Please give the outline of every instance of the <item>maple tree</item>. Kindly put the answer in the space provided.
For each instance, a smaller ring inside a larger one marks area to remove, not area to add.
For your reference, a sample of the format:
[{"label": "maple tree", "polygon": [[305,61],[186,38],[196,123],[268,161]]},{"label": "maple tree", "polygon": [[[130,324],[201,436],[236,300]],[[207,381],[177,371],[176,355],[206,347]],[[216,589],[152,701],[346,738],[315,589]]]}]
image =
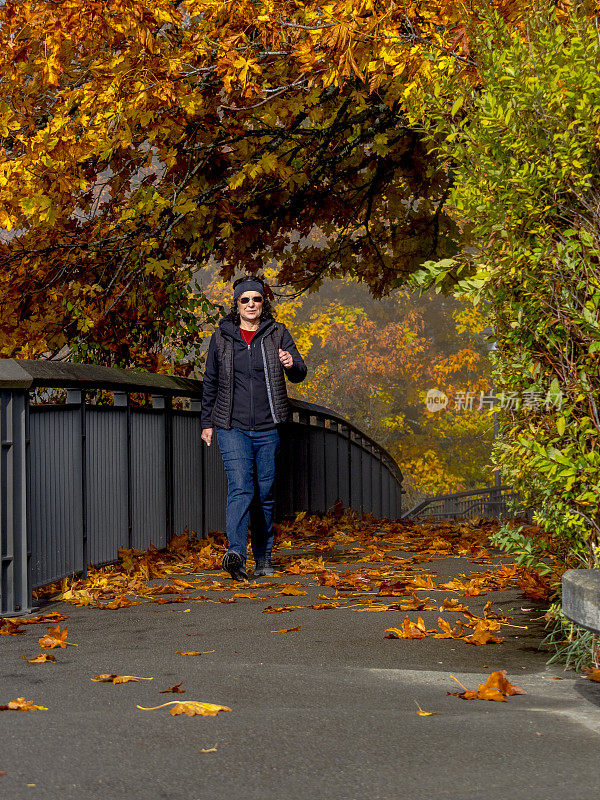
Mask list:
[{"label": "maple tree", "polygon": [[[450,0],[396,4],[388,0],[368,0],[294,3],[143,0],[7,1],[0,8],[1,79],[0,86],[0,226],[5,232],[0,242],[0,353],[27,357],[69,349],[72,357],[160,369],[194,338],[194,310],[213,311],[198,292],[190,294],[190,278],[196,266],[213,256],[228,278],[238,266],[256,272],[272,254],[282,261],[281,280],[302,289],[318,283],[324,275],[355,274],[380,295],[425,259],[454,252],[460,230],[443,208],[451,180],[450,169],[429,154],[421,133],[404,112],[408,101],[423,105],[438,73],[457,67],[468,84],[476,74],[466,21],[479,19],[480,9],[493,6],[515,25],[528,5],[510,0],[472,3],[464,8]],[[299,258],[298,234],[311,242]],[[166,341],[175,349],[166,356],[160,352]]]}]

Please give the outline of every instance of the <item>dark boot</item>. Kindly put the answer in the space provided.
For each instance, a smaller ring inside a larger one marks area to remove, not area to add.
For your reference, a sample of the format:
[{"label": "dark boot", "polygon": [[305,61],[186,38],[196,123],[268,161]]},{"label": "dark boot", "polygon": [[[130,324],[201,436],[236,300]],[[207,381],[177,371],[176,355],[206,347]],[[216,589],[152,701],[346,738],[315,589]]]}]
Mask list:
[{"label": "dark boot", "polygon": [[274,575],[274,570],[271,564],[270,559],[257,559],[255,565],[254,573],[254,577],[270,576]]},{"label": "dark boot", "polygon": [[227,551],[223,557],[222,564],[223,569],[226,570],[234,581],[248,581],[248,576],[245,568],[246,564],[246,560],[241,555],[234,551]]}]

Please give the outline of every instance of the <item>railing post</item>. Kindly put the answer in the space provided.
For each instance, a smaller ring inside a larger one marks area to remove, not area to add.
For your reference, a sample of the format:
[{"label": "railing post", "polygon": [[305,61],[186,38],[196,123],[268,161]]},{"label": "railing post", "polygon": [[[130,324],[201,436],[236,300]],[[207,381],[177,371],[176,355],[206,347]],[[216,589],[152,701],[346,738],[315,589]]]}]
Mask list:
[{"label": "railing post", "polygon": [[1,536],[0,595],[0,615],[6,615],[28,613],[31,609],[31,594],[28,570],[26,440],[26,416],[27,394],[23,389],[2,390],[0,401],[0,423],[1,445],[0,470]]},{"label": "railing post", "polygon": [[81,533],[83,578],[87,578],[88,556],[88,536],[87,513],[87,448],[86,417],[86,391],[72,390],[68,389],[66,400],[67,404],[75,404],[79,405],[80,411],[80,443],[81,465],[81,513],[82,529]]},{"label": "railing post", "polygon": [[114,391],[113,396],[113,405],[116,407],[126,407],[126,461],[127,483],[127,535],[128,549],[132,549],[133,545],[133,524],[132,519],[133,515],[132,494],[132,465],[131,442],[131,404],[129,394],[125,392]]},{"label": "railing post", "polygon": [[[201,493],[201,537],[204,538],[208,535],[207,525],[206,504],[206,447],[203,443],[200,452],[202,481],[200,489]],[[200,414],[202,410],[202,400],[198,400],[192,399],[190,403],[190,412]],[[213,437],[211,441],[211,446],[217,447],[216,432],[213,426]]]},{"label": "railing post", "polygon": [[165,522],[166,540],[167,544],[173,536],[174,502],[173,479],[173,447],[172,424],[172,398],[169,396],[152,394],[152,404],[153,408],[163,410],[163,416],[164,443],[165,451],[165,505],[166,517]]}]

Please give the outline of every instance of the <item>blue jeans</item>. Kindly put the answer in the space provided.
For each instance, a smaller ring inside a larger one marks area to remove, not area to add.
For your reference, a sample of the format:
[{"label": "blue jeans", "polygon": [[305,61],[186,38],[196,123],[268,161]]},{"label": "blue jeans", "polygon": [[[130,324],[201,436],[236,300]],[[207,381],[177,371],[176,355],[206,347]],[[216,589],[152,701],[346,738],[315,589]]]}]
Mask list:
[{"label": "blue jeans", "polygon": [[255,560],[262,559],[270,560],[273,544],[273,524],[275,465],[276,455],[280,448],[280,439],[277,429],[262,431],[243,430],[238,428],[225,429],[216,427],[217,440],[223,459],[228,481],[228,490],[226,510],[226,533],[230,549],[246,558],[248,528],[250,523],[252,552]]}]

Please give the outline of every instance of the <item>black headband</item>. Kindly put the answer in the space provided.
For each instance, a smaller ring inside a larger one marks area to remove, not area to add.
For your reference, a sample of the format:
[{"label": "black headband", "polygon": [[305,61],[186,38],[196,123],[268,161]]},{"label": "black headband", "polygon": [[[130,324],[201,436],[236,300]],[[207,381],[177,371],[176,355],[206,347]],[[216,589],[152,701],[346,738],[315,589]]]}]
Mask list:
[{"label": "black headband", "polygon": [[234,302],[236,302],[241,295],[245,292],[250,291],[257,291],[264,299],[264,288],[262,284],[258,281],[250,279],[250,280],[243,281],[236,285],[234,292]]}]

